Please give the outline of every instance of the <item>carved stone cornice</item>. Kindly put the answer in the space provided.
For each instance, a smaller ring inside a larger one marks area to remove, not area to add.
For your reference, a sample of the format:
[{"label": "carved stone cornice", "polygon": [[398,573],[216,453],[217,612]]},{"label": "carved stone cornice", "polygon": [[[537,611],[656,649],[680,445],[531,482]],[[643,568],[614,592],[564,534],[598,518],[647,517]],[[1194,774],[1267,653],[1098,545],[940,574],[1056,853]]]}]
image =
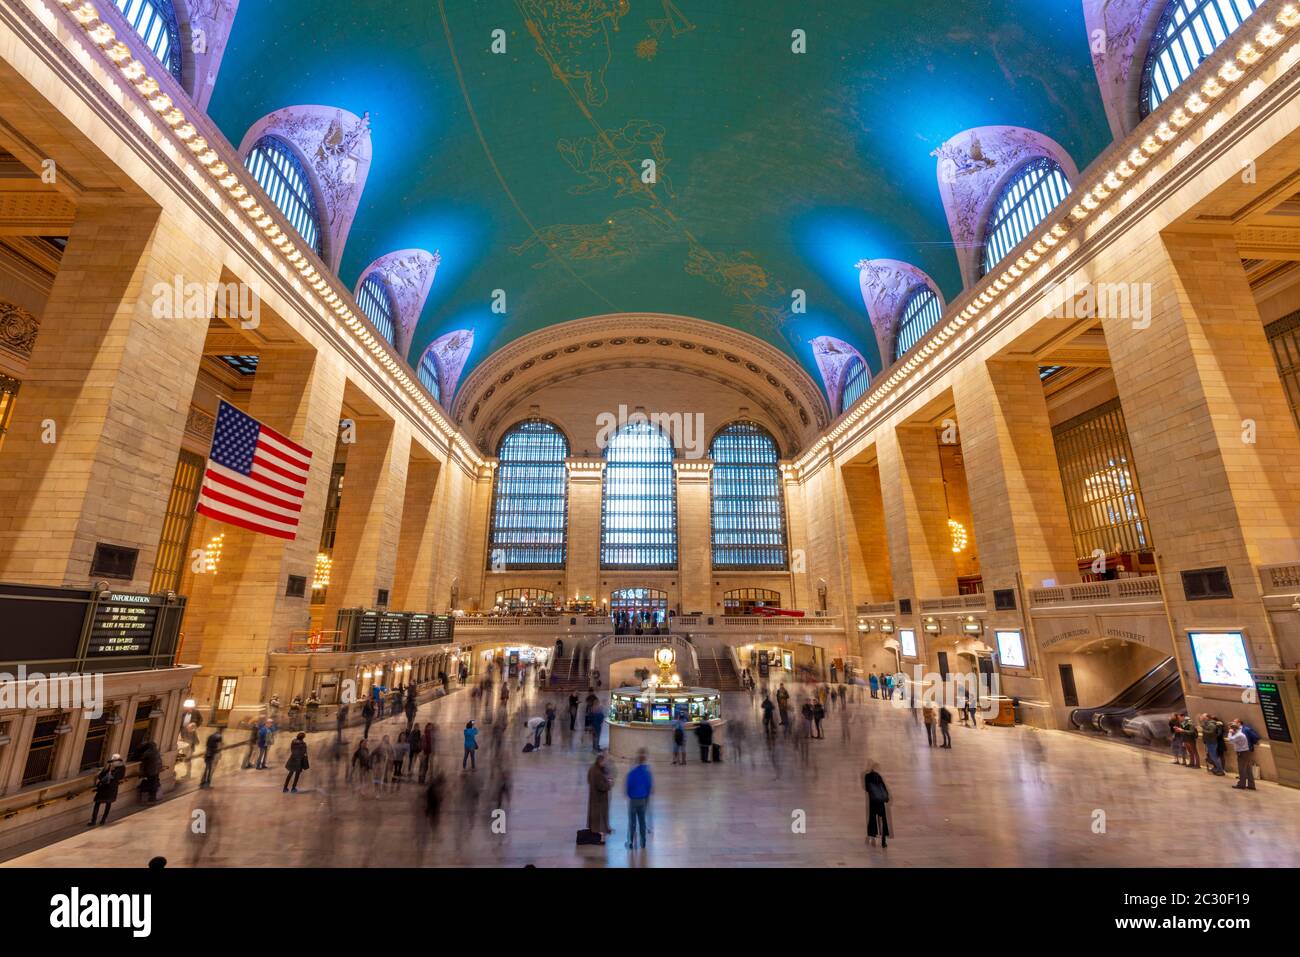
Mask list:
[{"label": "carved stone cornice", "polygon": [[[829,408],[820,390],[801,366],[774,347],[743,332],[701,320],[660,314],[615,314],[570,321],[527,335],[493,353],[475,369],[458,392],[453,411],[464,425],[479,425],[479,444],[524,397],[533,394],[542,386],[600,368],[667,368],[708,378],[738,391],[767,411],[781,431],[785,448],[796,451],[829,422]],[[504,386],[511,386],[510,402],[497,404],[485,419],[489,402]],[[557,372],[543,378],[533,371],[554,362]],[[529,376],[526,385],[509,385],[520,375]]]}]

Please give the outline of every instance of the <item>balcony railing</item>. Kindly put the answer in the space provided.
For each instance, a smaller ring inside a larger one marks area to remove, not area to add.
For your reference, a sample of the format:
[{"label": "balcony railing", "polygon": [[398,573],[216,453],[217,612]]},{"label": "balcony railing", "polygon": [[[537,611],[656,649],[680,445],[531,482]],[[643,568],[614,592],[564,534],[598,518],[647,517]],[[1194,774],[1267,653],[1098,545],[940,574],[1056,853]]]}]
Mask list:
[{"label": "balcony railing", "polygon": [[[844,619],[835,615],[810,615],[800,618],[782,616],[778,617],[713,615],[685,615],[670,618],[667,623],[669,631],[683,632],[688,631],[755,632],[772,633],[776,632],[831,631],[843,628]],[[454,621],[457,634],[472,634],[518,632],[534,633],[549,631],[564,633],[609,634],[613,629],[611,618],[604,616],[561,615],[541,617],[459,617]],[[661,638],[665,635],[647,635],[633,637]]]},{"label": "balcony railing", "polygon": [[945,596],[934,598],[924,598],[919,601],[919,611],[923,614],[929,614],[958,611],[985,611],[987,606],[987,597],[982,593]]},{"label": "balcony railing", "polygon": [[1159,602],[1162,597],[1158,576],[1142,576],[1043,588],[1028,589],[1030,608],[1078,605],[1097,605],[1122,603]]},{"label": "balcony railing", "polygon": [[1264,595],[1287,595],[1300,594],[1300,563],[1288,563],[1260,566],[1258,570]]}]

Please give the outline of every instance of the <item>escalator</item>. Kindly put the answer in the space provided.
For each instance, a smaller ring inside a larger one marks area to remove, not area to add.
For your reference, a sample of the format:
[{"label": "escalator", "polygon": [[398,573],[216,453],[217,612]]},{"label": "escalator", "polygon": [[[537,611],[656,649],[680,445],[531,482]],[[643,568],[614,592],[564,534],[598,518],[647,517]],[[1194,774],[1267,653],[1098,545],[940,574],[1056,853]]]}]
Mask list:
[{"label": "escalator", "polygon": [[1162,712],[1166,715],[1177,708],[1183,700],[1183,691],[1177,665],[1173,657],[1169,657],[1153,668],[1105,705],[1087,708],[1076,708],[1070,714],[1070,723],[1079,730],[1099,732],[1117,736],[1125,736],[1124,721],[1145,712]]}]

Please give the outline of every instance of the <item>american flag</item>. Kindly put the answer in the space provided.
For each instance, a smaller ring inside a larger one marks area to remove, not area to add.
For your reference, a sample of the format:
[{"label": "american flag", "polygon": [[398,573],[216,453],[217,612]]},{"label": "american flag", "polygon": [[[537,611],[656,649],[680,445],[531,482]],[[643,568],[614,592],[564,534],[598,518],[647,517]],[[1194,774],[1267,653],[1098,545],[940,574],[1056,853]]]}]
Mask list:
[{"label": "american flag", "polygon": [[312,453],[222,400],[219,405],[212,445],[200,491],[197,513],[234,525],[284,539],[296,538]]}]

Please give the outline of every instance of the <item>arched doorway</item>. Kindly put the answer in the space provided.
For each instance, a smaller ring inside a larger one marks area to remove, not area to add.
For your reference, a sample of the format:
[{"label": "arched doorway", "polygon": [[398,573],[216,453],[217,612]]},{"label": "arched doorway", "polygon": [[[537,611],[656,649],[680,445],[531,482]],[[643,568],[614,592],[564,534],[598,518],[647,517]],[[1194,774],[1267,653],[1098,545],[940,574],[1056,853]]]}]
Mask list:
[{"label": "arched doorway", "polygon": [[633,587],[615,590],[611,593],[610,604],[610,613],[616,628],[652,627],[666,623],[667,613],[667,594],[663,590],[645,587]]},{"label": "arched doorway", "polygon": [[731,616],[754,615],[757,608],[781,608],[781,594],[774,590],[759,588],[742,588],[725,591],[723,597],[724,615]]}]

